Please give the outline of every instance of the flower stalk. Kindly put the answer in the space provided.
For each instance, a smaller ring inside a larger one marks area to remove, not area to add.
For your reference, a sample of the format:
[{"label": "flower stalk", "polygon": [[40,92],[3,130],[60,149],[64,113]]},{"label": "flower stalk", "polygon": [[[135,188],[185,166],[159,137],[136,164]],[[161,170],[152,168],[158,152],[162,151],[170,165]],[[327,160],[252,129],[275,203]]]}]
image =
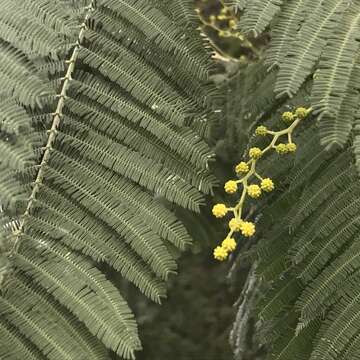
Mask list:
[{"label": "flower stalk", "polygon": [[[283,112],[282,117],[283,121],[290,124],[287,128],[279,131],[272,131],[263,126],[259,126],[254,133],[258,136],[273,136],[270,142],[265,148],[261,149],[257,147],[251,147],[248,154],[249,160],[243,161],[236,165],[235,170],[240,178],[235,180],[233,179],[226,182],[224,188],[226,193],[231,194],[236,194],[241,187],[240,199],[234,207],[228,207],[224,204],[216,204],[213,208],[212,212],[217,218],[221,218],[231,212],[233,216],[229,223],[230,230],[220,246],[217,246],[214,250],[214,258],[220,261],[226,260],[228,256],[236,247],[236,242],[233,237],[234,233],[239,232],[245,237],[250,237],[254,235],[256,231],[255,223],[243,220],[243,211],[245,203],[248,197],[255,199],[260,198],[264,191],[268,193],[275,189],[274,181],[269,177],[263,178],[257,171],[257,164],[266,154],[273,150],[282,155],[293,153],[297,150],[297,146],[292,139],[292,135],[297,126],[309,115],[312,109],[300,107],[293,112]],[[278,141],[285,136],[287,141],[286,144]]]}]

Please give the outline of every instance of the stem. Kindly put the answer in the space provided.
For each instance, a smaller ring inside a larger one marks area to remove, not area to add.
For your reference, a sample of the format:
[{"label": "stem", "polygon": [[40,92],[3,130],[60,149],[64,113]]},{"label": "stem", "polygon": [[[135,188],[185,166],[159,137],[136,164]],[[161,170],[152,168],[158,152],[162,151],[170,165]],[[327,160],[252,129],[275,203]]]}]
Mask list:
[{"label": "stem", "polygon": [[236,206],[237,211],[238,209],[237,219],[241,220],[243,205],[246,198],[247,188],[247,180],[245,180],[241,197],[239,202]]},{"label": "stem", "polygon": [[65,105],[65,101],[72,76],[75,70],[75,66],[81,46],[85,36],[85,32],[87,28],[86,24],[95,9],[94,5],[95,1],[93,0],[87,8],[88,10],[83,22],[80,26],[80,30],[76,44],[72,52],[70,59],[65,62],[68,66],[63,82],[60,94],[56,97],[60,98],[57,103],[56,109],[53,115],[52,127],[47,131],[49,135],[45,148],[34,183],[34,185],[28,201],[26,209],[22,217],[23,218],[17,230],[12,233],[15,235],[14,245],[10,253],[16,253],[20,243],[20,237],[24,232],[25,220],[29,215],[44,178],[45,168],[50,159],[51,153],[55,140],[56,140],[57,130],[59,126],[63,115],[62,112]]},{"label": "stem", "polygon": [[[257,159],[250,159],[247,163],[248,165],[252,164],[247,174],[242,178],[236,181],[237,184],[242,183],[243,187],[242,193],[239,201],[235,207],[231,209],[233,212],[236,219],[241,220],[244,203],[246,199],[248,185],[248,181],[253,175],[257,178],[262,181],[263,179],[256,171]],[[273,136],[273,137],[269,145],[262,150],[262,156],[275,147],[277,142],[280,137],[287,135],[289,143],[293,142],[292,141],[292,133],[297,126],[298,126],[302,119],[297,118],[289,127],[283,130],[279,131],[267,131],[268,134]],[[227,237],[231,236],[233,232],[230,232]],[[313,108],[309,108],[309,113]]]},{"label": "stem", "polygon": [[[242,42],[243,46],[247,47],[253,51],[259,58],[260,52],[244,35],[232,28],[223,29],[217,26],[216,22],[210,22],[202,15],[200,10],[197,11],[200,20],[204,27],[208,27],[216,31],[217,33],[226,32],[229,34],[226,37],[237,39]],[[211,40],[212,45],[218,53],[222,56],[228,61],[228,59],[232,59],[235,61],[240,61],[240,59],[234,58],[227,54],[222,50]],[[235,15],[232,13],[226,20],[231,20],[238,21]],[[222,1],[221,3],[224,8],[228,8]]]},{"label": "stem", "polygon": [[[234,182],[243,186],[241,196],[235,207],[226,207],[227,211],[232,211],[234,218],[229,222],[230,230],[225,238],[229,240],[235,231],[241,231],[244,236],[248,237],[253,235],[256,231],[255,224],[243,221],[242,216],[243,209],[247,194],[253,198],[257,198],[261,195],[262,190],[268,192],[274,190],[274,185],[270,179],[264,179],[256,172],[256,166],[259,159],[263,157],[269,151],[273,149],[280,153],[292,152],[296,150],[296,146],[292,143],[292,133],[298,125],[312,110],[311,106],[309,109],[302,108],[298,108],[295,113],[292,113],[292,120],[295,114],[295,119],[292,124],[283,130],[277,131],[270,131],[266,129],[260,129],[255,133],[258,135],[272,135],[271,142],[262,150],[258,148],[254,148],[250,149],[249,154],[250,159],[246,162],[247,166],[246,167],[247,173],[240,180],[229,180],[232,186]],[[230,252],[234,250],[236,246],[231,249],[227,248],[222,244],[220,248],[224,251],[217,254],[218,247],[214,251],[214,257],[219,260],[225,260]],[[282,136],[287,136],[288,144],[283,144],[284,148],[276,146],[278,139]],[[250,178],[254,177],[261,181],[260,186],[255,184],[251,185],[247,185]],[[239,221],[239,226],[235,223],[235,227],[232,226],[231,221]],[[250,209],[249,213],[245,219],[249,218],[252,214],[252,210]],[[225,183],[225,191],[228,189]],[[287,118],[286,117],[283,113],[283,118]],[[242,161],[239,165],[243,165]],[[238,170],[243,170],[242,168]]]}]

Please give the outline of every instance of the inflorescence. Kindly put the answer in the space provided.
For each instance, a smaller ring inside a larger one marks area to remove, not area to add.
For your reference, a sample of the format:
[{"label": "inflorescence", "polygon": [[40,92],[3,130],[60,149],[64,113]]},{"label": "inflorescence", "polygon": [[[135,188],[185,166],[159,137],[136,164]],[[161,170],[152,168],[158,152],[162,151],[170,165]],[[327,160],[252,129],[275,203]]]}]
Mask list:
[{"label": "inflorescence", "polygon": [[[239,47],[247,49],[237,60],[241,62],[248,62],[249,54],[259,55],[259,51],[247,37],[239,31],[238,27],[239,17],[231,6],[227,6],[224,0],[219,0],[217,5],[220,5],[220,10],[218,6],[213,7],[214,0],[202,0],[200,6],[195,9],[197,13],[201,23],[200,27],[207,36],[218,57],[225,61],[229,59],[234,61],[236,58],[226,53],[226,46],[224,47],[220,39],[225,38],[229,38],[232,42],[239,43],[234,47]],[[213,10],[211,14],[207,14],[209,10]],[[211,34],[217,34],[214,36]]]},{"label": "inflorescence", "polygon": [[195,9],[198,14],[203,25],[210,27],[216,31],[220,37],[233,37],[238,38],[243,41],[245,37],[236,31],[237,25],[237,19],[235,15],[231,9],[225,6],[221,8],[220,13],[216,15],[214,14],[210,15],[207,20],[199,8]]},{"label": "inflorescence", "polygon": [[[297,146],[292,140],[292,133],[302,120],[308,116],[312,109],[310,108],[299,107],[293,112],[284,112],[281,119],[286,123],[290,124],[286,129],[279,131],[272,131],[263,126],[256,127],[255,135],[260,136],[267,136],[271,135],[272,139],[269,145],[263,149],[256,147],[249,148],[248,161],[243,161],[236,165],[235,171],[240,179],[227,181],[224,186],[225,192],[229,194],[236,194],[242,187],[240,199],[234,207],[228,207],[224,204],[215,204],[212,210],[213,215],[218,218],[224,218],[229,212],[233,214],[233,218],[229,222],[229,231],[226,237],[219,246],[215,248],[213,254],[215,259],[222,261],[226,260],[229,254],[235,250],[237,245],[233,236],[235,232],[239,232],[245,237],[250,237],[254,235],[256,231],[255,223],[243,220],[243,209],[245,201],[247,197],[258,199],[264,193],[273,191],[275,187],[273,180],[269,177],[263,178],[256,170],[257,162],[269,151],[274,150],[281,155],[296,152]],[[283,143],[278,141],[283,136],[287,137],[287,142]]]}]

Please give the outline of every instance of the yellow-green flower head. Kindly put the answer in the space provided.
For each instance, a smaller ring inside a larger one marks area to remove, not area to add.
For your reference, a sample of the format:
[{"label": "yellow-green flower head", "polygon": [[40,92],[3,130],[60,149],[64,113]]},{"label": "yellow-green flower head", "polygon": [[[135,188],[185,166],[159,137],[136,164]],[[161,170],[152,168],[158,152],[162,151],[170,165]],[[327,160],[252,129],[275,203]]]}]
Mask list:
[{"label": "yellow-green flower head", "polygon": [[254,184],[248,186],[247,191],[248,195],[253,198],[259,198],[261,194],[261,189],[258,185]]},{"label": "yellow-green flower head", "polygon": [[241,230],[241,228],[243,221],[239,219],[233,218],[229,221],[229,227],[232,231],[236,232]]},{"label": "yellow-green flower head", "polygon": [[232,180],[225,182],[224,188],[226,193],[232,194],[236,192],[238,188],[238,186],[236,182],[237,181]]},{"label": "yellow-green flower head", "polygon": [[231,252],[235,250],[237,245],[235,239],[233,238],[226,238],[222,243],[222,248],[229,252]]},{"label": "yellow-green flower head", "polygon": [[246,237],[250,237],[254,235],[255,233],[255,225],[251,222],[243,222],[242,224],[241,231],[242,235]]},{"label": "yellow-green flower head", "polygon": [[288,143],[287,145],[286,143],[287,151],[290,152],[295,152],[297,149],[297,145],[294,143]]},{"label": "yellow-green flower head", "polygon": [[282,143],[278,144],[275,148],[276,152],[280,154],[284,154],[288,153],[288,149],[286,144]]},{"label": "yellow-green flower head", "polygon": [[247,173],[249,171],[249,167],[247,163],[245,162],[240,162],[236,167],[235,169],[236,173]]},{"label": "yellow-green flower head", "polygon": [[295,115],[291,112],[287,111],[289,112],[284,112],[282,115],[282,117],[283,121],[289,123],[294,121],[295,119]]},{"label": "yellow-green flower head", "polygon": [[223,261],[227,259],[228,255],[228,251],[224,248],[222,246],[218,246],[214,249],[213,253],[214,257],[216,260]]},{"label": "yellow-green flower head", "polygon": [[303,107],[300,107],[296,109],[295,113],[296,117],[300,118],[298,119],[302,119],[306,118],[309,112],[308,109],[307,109]]},{"label": "yellow-green flower head", "polygon": [[255,134],[258,136],[263,136],[267,135],[268,130],[267,129],[265,126],[258,126],[255,131]]},{"label": "yellow-green flower head", "polygon": [[270,178],[266,178],[261,181],[261,189],[265,191],[265,192],[269,192],[273,191],[275,187],[273,182]]},{"label": "yellow-green flower head", "polygon": [[209,18],[211,22],[215,22],[216,20],[216,16],[215,15],[211,15]]},{"label": "yellow-green flower head", "polygon": [[231,32],[227,30],[220,30],[218,33],[219,37],[229,37],[231,36]]},{"label": "yellow-green flower head", "polygon": [[235,20],[234,21],[233,19],[229,21],[229,27],[232,29],[236,29],[237,24]]},{"label": "yellow-green flower head", "polygon": [[249,156],[253,159],[259,159],[262,155],[262,151],[261,149],[257,147],[254,147],[249,150]]},{"label": "yellow-green flower head", "polygon": [[221,218],[225,216],[226,215],[228,210],[225,204],[215,204],[212,210],[213,215],[217,218]]}]

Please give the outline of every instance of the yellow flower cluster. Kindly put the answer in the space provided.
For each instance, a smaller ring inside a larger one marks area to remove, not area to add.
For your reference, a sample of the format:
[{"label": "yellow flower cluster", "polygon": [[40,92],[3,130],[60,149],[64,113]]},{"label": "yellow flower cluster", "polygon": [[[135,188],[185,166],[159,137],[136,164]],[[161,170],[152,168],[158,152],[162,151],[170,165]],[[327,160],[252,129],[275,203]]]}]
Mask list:
[{"label": "yellow flower cluster", "polygon": [[241,230],[243,236],[248,237],[250,237],[254,235],[255,233],[255,225],[251,222],[243,222]]},{"label": "yellow flower cluster", "polygon": [[204,15],[199,7],[195,9],[198,14],[203,25],[210,27],[217,31],[219,37],[238,37],[243,40],[243,36],[236,31],[238,22],[237,18],[235,14],[230,8],[223,5],[223,7],[216,14],[212,14],[209,16]]},{"label": "yellow flower cluster", "polygon": [[213,207],[212,211],[213,215],[218,218],[220,218],[224,217],[227,213],[228,210],[225,204],[217,204]]},{"label": "yellow flower cluster", "polygon": [[282,143],[281,143],[277,145],[276,145],[275,149],[277,153],[281,154],[285,154],[289,153],[294,152],[297,150],[297,146],[295,143],[291,142],[290,142],[286,144]]},{"label": "yellow flower cluster", "polygon": [[300,119],[305,119],[309,113],[307,108],[302,107],[300,107],[296,109],[295,113],[295,117],[296,117]]},{"label": "yellow flower cluster", "polygon": [[[196,9],[200,23],[199,29],[206,35],[212,47],[215,51],[214,58],[227,61],[235,59],[241,63],[247,63],[259,58],[260,54],[259,49],[259,44],[253,39],[246,36],[239,28],[239,23],[240,17],[238,13],[231,4],[227,4],[225,0],[216,1],[212,0],[200,0]],[[232,48],[225,45],[229,42],[227,40],[224,44],[223,38],[227,38],[234,44],[235,48],[241,47],[242,51],[239,57],[234,52]]]},{"label": "yellow flower cluster", "polygon": [[266,127],[264,126],[260,126],[256,128],[255,133],[258,136],[263,136],[267,135],[268,131]]},{"label": "yellow flower cluster", "polygon": [[260,197],[261,195],[261,190],[260,186],[259,186],[255,184],[251,184],[253,185],[249,185],[247,189],[247,192],[250,197],[255,198],[255,199]]},{"label": "yellow flower cluster", "polygon": [[227,239],[223,240],[221,247],[227,251],[230,252],[234,251],[236,248],[236,242],[234,238],[225,238]]},{"label": "yellow flower cluster", "polygon": [[295,152],[297,149],[297,145],[294,143],[289,143],[285,146],[287,147],[287,151],[290,152]]},{"label": "yellow flower cluster", "polygon": [[255,160],[259,159],[262,155],[263,153],[261,149],[257,147],[254,147],[249,150],[249,154],[250,158],[254,159]]},{"label": "yellow flower cluster", "polygon": [[282,117],[283,121],[287,123],[291,123],[295,118],[294,114],[291,112],[284,112],[282,115]]},{"label": "yellow flower cluster", "polygon": [[277,153],[281,154],[285,154],[288,153],[287,145],[283,143],[279,143],[281,144],[276,145],[275,149]]},{"label": "yellow flower cluster", "polygon": [[242,228],[243,221],[239,219],[234,218],[230,220],[229,224],[229,228],[234,232],[242,231],[241,230],[241,226]]},{"label": "yellow flower cluster", "polygon": [[266,192],[270,192],[274,190],[275,187],[273,181],[269,178],[264,178],[266,179],[262,179],[261,184],[261,189]]},{"label": "yellow flower cluster", "polygon": [[228,251],[224,248],[221,246],[217,246],[214,250],[213,254],[215,259],[221,261],[226,260],[226,259],[228,256]]},{"label": "yellow flower cluster", "polygon": [[232,180],[231,180],[227,182],[226,182],[224,186],[225,192],[231,194],[235,193],[237,191],[238,187],[237,182]]},{"label": "yellow flower cluster", "polygon": [[[293,112],[286,111],[282,114],[282,118],[286,123],[290,123],[289,127],[280,131],[272,131],[263,126],[256,127],[255,134],[258,136],[272,135],[272,139],[269,145],[263,149],[256,147],[249,148],[249,161],[242,161],[235,166],[235,170],[240,178],[237,180],[230,180],[226,182],[224,188],[226,193],[233,194],[239,190],[239,185],[242,186],[241,196],[235,207],[228,207],[224,204],[217,204],[213,207],[212,212],[215,217],[220,218],[224,217],[229,212],[233,213],[233,218],[229,222],[229,232],[222,244],[214,249],[214,258],[220,261],[226,260],[229,254],[236,249],[236,241],[233,237],[233,233],[240,232],[243,237],[252,237],[256,231],[255,223],[249,221],[245,221],[243,217],[243,210],[245,202],[247,196],[254,199],[259,199],[264,191],[268,193],[276,189],[273,181],[270,177],[264,178],[256,171],[257,161],[272,149],[281,154],[293,153],[297,150],[297,146],[292,140],[292,133],[302,120],[306,118],[313,109],[300,107]],[[288,143],[277,143],[282,136],[287,136]],[[260,185],[250,181],[256,179],[260,180]]]},{"label": "yellow flower cluster", "polygon": [[247,173],[249,170],[249,165],[245,162],[240,162],[236,167],[235,169],[236,173]]}]

